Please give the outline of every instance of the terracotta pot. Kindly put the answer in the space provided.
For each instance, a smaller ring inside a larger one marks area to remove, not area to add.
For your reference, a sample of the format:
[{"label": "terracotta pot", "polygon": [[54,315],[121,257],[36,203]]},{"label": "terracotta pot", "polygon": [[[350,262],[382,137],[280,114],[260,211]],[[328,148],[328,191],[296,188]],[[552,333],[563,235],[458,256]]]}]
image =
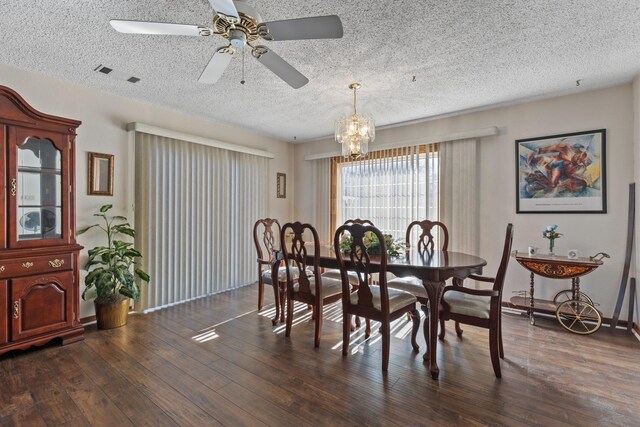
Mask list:
[{"label": "terracotta pot", "polygon": [[94,302],[98,329],[111,329],[120,327],[126,325],[129,308],[129,299],[125,299],[121,301],[109,304],[98,304]]}]

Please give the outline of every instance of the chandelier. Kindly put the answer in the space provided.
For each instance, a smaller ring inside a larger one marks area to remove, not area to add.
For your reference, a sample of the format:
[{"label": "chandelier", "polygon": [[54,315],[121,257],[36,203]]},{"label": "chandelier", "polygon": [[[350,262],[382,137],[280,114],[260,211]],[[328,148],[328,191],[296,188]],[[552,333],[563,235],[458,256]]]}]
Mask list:
[{"label": "chandelier", "polygon": [[357,90],[362,86],[358,83],[353,83],[348,87],[353,90],[354,96],[354,109],[353,114],[348,114],[340,118],[335,121],[335,140],[342,145],[342,155],[348,159],[356,159],[364,157],[369,152],[369,144],[373,142],[375,138],[375,125],[373,117],[369,115],[357,114]]}]

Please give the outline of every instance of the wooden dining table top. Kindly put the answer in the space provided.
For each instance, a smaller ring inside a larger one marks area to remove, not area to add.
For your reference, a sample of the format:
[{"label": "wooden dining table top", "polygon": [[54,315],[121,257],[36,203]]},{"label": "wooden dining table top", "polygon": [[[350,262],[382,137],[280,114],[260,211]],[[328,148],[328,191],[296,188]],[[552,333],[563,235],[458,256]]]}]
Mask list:
[{"label": "wooden dining table top", "polygon": [[[422,276],[425,280],[441,282],[453,277],[465,277],[470,274],[481,273],[482,269],[487,263],[484,259],[474,255],[459,252],[438,250],[423,252],[414,247],[406,249],[403,255],[396,257],[387,257],[387,270],[399,276],[407,275]],[[340,268],[332,246],[321,245],[320,261],[321,267],[332,268]],[[373,264],[379,263],[380,256],[369,255]],[[308,249],[308,262],[313,262],[313,251]],[[345,263],[349,264],[349,260],[345,259]]]}]

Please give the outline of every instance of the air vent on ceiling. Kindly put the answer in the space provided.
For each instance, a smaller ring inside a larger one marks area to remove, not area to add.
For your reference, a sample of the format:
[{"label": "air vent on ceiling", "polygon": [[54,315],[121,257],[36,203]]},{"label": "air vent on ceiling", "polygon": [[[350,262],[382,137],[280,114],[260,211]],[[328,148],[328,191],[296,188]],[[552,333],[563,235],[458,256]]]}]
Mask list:
[{"label": "air vent on ceiling", "polygon": [[114,78],[118,80],[125,81],[132,83],[136,83],[140,81],[140,78],[133,76],[130,74],[121,71],[115,70],[112,68],[104,66],[101,64],[95,68],[94,67],[94,71],[107,75]]}]

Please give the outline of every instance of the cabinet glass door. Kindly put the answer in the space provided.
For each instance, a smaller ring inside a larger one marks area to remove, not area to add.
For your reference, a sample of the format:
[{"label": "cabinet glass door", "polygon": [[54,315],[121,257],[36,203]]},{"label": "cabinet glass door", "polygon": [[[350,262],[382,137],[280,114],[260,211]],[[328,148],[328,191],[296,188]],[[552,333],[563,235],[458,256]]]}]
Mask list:
[{"label": "cabinet glass door", "polygon": [[62,238],[62,180],[61,153],[50,140],[31,137],[22,145],[18,146],[17,155],[18,166],[17,171],[17,241],[57,238]]}]

